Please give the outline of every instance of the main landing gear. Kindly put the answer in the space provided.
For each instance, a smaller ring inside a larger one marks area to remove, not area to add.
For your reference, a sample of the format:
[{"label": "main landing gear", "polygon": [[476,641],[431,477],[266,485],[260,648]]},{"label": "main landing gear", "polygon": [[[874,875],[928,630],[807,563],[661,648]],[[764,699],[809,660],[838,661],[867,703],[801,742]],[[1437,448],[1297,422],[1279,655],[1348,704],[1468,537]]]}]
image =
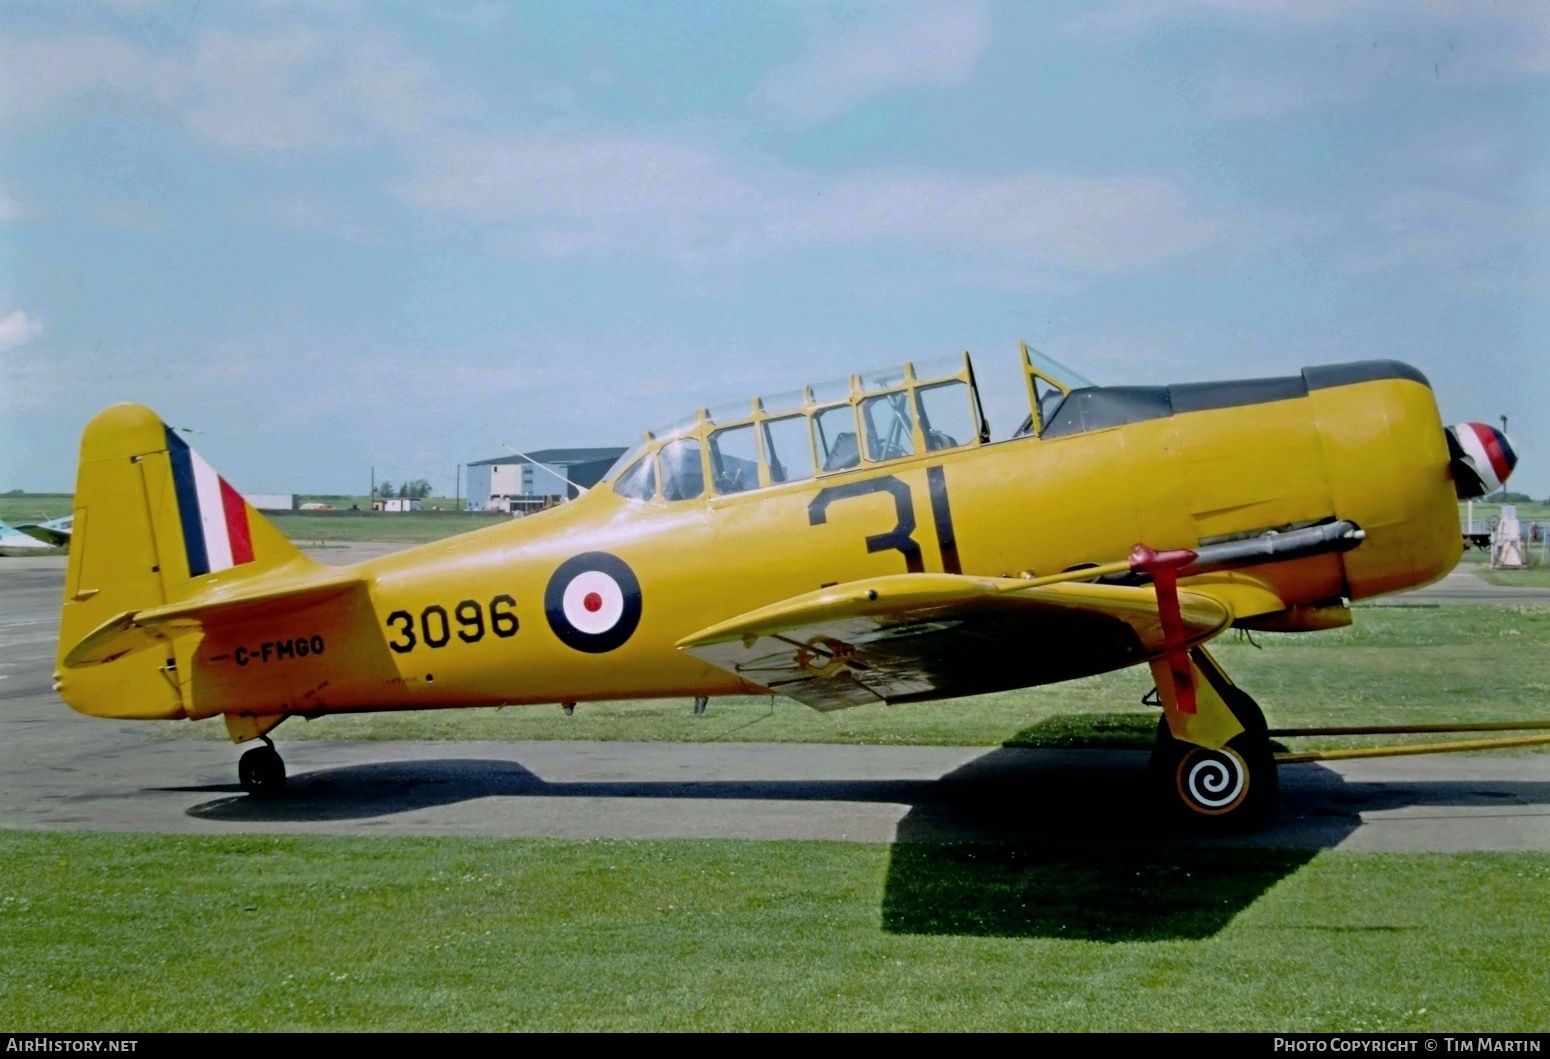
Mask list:
[{"label": "main landing gear", "polygon": [[264,746],[251,749],[244,753],[239,760],[238,767],[239,780],[245,792],[255,797],[270,797],[282,791],[286,783],[286,773],[283,760],[268,737],[263,735]]},{"label": "main landing gear", "polygon": [[1231,833],[1250,830],[1263,823],[1275,808],[1278,788],[1277,767],[1262,711],[1252,698],[1233,685],[1217,688],[1232,713],[1245,730],[1216,750],[1175,739],[1165,717],[1161,719],[1150,763],[1151,782],[1168,815],[1188,829],[1206,833]]}]

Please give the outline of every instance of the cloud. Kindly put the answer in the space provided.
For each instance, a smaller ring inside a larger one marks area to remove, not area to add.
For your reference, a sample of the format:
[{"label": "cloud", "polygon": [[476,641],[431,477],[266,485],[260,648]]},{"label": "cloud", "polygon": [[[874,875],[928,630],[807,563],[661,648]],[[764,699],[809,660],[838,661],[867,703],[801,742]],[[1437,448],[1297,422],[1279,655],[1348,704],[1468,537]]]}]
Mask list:
[{"label": "cloud", "polygon": [[236,216],[247,221],[272,224],[294,231],[320,234],[358,245],[372,246],[384,243],[385,235],[381,227],[358,219],[323,195],[315,192],[301,192],[294,194],[259,200],[244,204],[235,209]]},{"label": "cloud", "polygon": [[279,28],[203,31],[186,47],[151,50],[115,37],[86,34],[44,39],[14,39],[0,46],[5,91],[0,94],[0,117],[11,122],[48,120],[67,108],[105,98],[170,116],[198,140],[235,150],[287,151],[357,147],[379,139],[400,140],[414,136],[472,108],[469,97],[442,84],[432,68],[391,35],[363,25],[291,23]]},{"label": "cloud", "polygon": [[1384,6],[1386,0],[1321,0],[1119,0],[1088,12],[1073,22],[1069,28],[1081,34],[1127,36],[1143,33],[1158,25],[1189,18],[1207,18],[1314,25],[1321,25],[1337,18],[1349,19],[1360,14],[1363,9]]},{"label": "cloud", "polygon": [[193,132],[211,142],[237,148],[278,149],[357,146],[375,136],[398,140],[417,134],[463,108],[463,100],[439,89],[432,69],[392,37],[374,31],[332,32],[302,27],[264,34],[208,33],[199,40],[189,67],[190,89],[180,103],[180,116]]},{"label": "cloud", "polygon": [[1540,3],[1477,3],[1466,0],[1246,0],[1117,0],[1085,15],[1070,25],[1073,30],[1120,35],[1136,35],[1170,22],[1194,19],[1259,25],[1279,31],[1298,28],[1315,29],[1333,25],[1363,31],[1378,25],[1461,23],[1484,21],[1509,25],[1531,31],[1550,28],[1550,15]]},{"label": "cloud", "polygon": [[18,310],[0,318],[0,352],[7,351],[24,345],[36,338],[43,330],[43,324],[23,311]]},{"label": "cloud", "polygon": [[1141,176],[1081,176],[1036,172],[984,177],[938,171],[884,170],[838,175],[740,166],[713,151],[683,144],[634,138],[466,142],[429,148],[420,158],[418,171],[398,187],[398,195],[419,208],[483,226],[501,227],[500,245],[538,256],[568,256],[600,250],[711,259],[803,249],[908,245],[920,250],[993,258],[1042,268],[1098,273],[1143,267],[1202,246],[1217,236],[1217,224],[1197,211],[1180,188],[1164,178]]},{"label": "cloud", "polygon": [[1534,249],[1542,244],[1550,225],[1543,209],[1525,209],[1521,205],[1448,190],[1420,187],[1400,190],[1387,195],[1359,217],[1353,217],[1333,255],[1334,266],[1353,276],[1393,274],[1412,284],[1465,294],[1480,294],[1521,287],[1532,273],[1529,263]]},{"label": "cloud", "polygon": [[14,38],[0,43],[0,71],[4,71],[4,92],[0,94],[0,114],[11,119],[48,112],[66,103],[104,93],[163,103],[171,102],[186,82],[186,74],[175,61],[158,60],[123,40],[101,35],[79,35],[49,39],[22,40]]},{"label": "cloud", "polygon": [[81,213],[100,225],[148,234],[153,234],[166,230],[168,222],[165,212],[155,204],[118,198],[99,197],[83,202],[79,208]]},{"label": "cloud", "polygon": [[719,211],[742,200],[748,191],[716,154],[698,147],[636,137],[596,137],[565,140],[539,139],[500,141],[479,139],[449,140],[433,145],[419,157],[420,172],[401,186],[403,196],[418,205],[478,219],[501,219],[537,215],[593,218],[647,214],[682,216]]},{"label": "cloud", "polygon": [[1123,0],[1076,19],[1066,28],[1077,36],[1129,39],[1171,28],[1193,32],[1205,27],[1230,27],[1237,32],[1232,50],[1226,51],[1204,78],[1208,115],[1219,120],[1258,120],[1353,103],[1395,84],[1408,93],[1426,88],[1477,88],[1550,72],[1550,6],[1539,4],[1474,4],[1441,0],[1422,4],[1403,0]]},{"label": "cloud", "polygon": [[12,223],[33,216],[33,212],[19,200],[0,188],[0,224]]},{"label": "cloud", "polygon": [[1271,119],[1325,106],[1336,106],[1361,98],[1382,78],[1382,74],[1370,67],[1347,70],[1271,69],[1264,66],[1242,67],[1223,65],[1211,74],[1206,84],[1204,100],[1207,114],[1213,119],[1223,121],[1247,121]]},{"label": "cloud", "polygon": [[822,39],[811,52],[796,63],[774,73],[758,90],[758,100],[774,112],[799,123],[820,122],[869,99],[897,89],[962,82],[972,73],[989,40],[989,17],[983,4],[975,0],[878,7],[882,19]]},{"label": "cloud", "polygon": [[937,173],[883,172],[848,177],[808,203],[786,203],[774,234],[778,240],[861,243],[877,240],[920,244],[962,252],[988,251],[1058,269],[1105,272],[1144,266],[1200,246],[1212,238],[1213,224],[1194,214],[1181,192],[1166,180],[1143,177],[1079,177],[1038,173],[989,178]]}]

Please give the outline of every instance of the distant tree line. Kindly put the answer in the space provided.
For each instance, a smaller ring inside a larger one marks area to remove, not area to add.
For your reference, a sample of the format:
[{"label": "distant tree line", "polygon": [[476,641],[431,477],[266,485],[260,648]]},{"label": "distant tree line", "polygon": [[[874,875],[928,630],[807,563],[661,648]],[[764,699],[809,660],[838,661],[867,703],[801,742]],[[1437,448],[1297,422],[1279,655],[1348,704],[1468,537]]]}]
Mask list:
[{"label": "distant tree line", "polygon": [[377,485],[375,495],[382,498],[395,497],[413,499],[424,499],[430,496],[432,492],[432,486],[429,481],[422,478],[403,482],[397,488],[389,481],[385,480]]}]

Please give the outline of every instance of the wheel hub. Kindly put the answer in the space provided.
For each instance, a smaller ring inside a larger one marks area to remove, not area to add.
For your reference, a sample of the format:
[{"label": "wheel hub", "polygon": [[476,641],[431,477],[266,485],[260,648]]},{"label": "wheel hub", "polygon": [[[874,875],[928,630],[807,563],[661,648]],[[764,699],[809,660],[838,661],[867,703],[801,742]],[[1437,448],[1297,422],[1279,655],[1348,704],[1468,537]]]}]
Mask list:
[{"label": "wheel hub", "polygon": [[1184,756],[1177,769],[1176,778],[1180,800],[1194,812],[1209,815],[1224,815],[1238,807],[1247,796],[1250,784],[1249,769],[1243,758],[1233,749],[1212,750],[1196,747]]}]

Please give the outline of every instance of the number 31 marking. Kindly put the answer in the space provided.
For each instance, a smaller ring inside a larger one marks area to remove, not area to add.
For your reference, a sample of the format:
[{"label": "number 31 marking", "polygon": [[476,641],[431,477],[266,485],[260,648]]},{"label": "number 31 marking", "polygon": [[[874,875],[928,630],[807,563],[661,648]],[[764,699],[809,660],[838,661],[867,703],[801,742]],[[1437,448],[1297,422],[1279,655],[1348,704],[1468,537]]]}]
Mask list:
[{"label": "number 31 marking", "polygon": [[[826,524],[828,507],[834,502],[884,492],[890,494],[895,504],[896,523],[891,531],[867,536],[865,540],[868,553],[893,549],[904,555],[907,570],[912,573],[924,572],[924,564],[919,544],[913,537],[916,526],[911,487],[892,474],[881,477],[824,488],[815,495],[808,508],[810,525]],[[958,574],[962,572],[942,466],[927,467],[927,475],[933,519],[938,538],[944,572]]]}]

